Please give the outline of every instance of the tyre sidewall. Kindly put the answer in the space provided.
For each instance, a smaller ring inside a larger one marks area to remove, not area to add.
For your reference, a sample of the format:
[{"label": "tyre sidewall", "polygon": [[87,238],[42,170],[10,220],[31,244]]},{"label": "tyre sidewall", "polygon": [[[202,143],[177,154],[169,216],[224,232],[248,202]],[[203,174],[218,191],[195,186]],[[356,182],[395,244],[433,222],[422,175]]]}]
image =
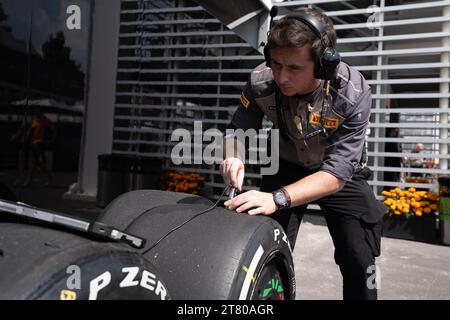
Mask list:
[{"label": "tyre sidewall", "polygon": [[245,250],[241,262],[241,266],[233,282],[232,288],[230,292],[230,299],[235,299],[246,300],[250,299],[258,281],[258,277],[265,266],[273,259],[277,259],[277,265],[281,266],[280,274],[283,278],[283,286],[285,299],[295,299],[296,283],[292,255],[288,238],[280,225],[275,221],[270,220],[259,227],[254,233]]},{"label": "tyre sidewall", "polygon": [[124,251],[112,251],[86,257],[74,261],[69,265],[60,269],[46,279],[40,279],[41,284],[27,296],[23,299],[64,300],[117,300],[121,299],[138,300],[166,300],[170,299],[166,286],[157,272],[155,267],[138,254]]}]

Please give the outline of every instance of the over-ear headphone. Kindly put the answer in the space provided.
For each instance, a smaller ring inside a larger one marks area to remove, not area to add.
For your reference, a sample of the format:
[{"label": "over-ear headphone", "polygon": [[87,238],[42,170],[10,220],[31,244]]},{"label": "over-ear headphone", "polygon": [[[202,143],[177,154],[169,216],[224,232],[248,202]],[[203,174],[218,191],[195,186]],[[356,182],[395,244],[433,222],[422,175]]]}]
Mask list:
[{"label": "over-ear headphone", "polygon": [[[332,80],[336,78],[336,69],[341,60],[340,55],[330,44],[326,33],[326,30],[322,23],[314,16],[301,12],[295,12],[285,16],[286,19],[293,19],[302,22],[307,25],[310,30],[313,31],[323,44],[325,48],[319,59],[315,64],[314,74],[317,79]],[[264,49],[264,53],[266,64],[269,68],[271,65],[271,60],[270,51],[266,43]],[[278,7],[273,6],[270,12],[271,20],[269,34],[273,26],[273,18],[278,14]]]}]

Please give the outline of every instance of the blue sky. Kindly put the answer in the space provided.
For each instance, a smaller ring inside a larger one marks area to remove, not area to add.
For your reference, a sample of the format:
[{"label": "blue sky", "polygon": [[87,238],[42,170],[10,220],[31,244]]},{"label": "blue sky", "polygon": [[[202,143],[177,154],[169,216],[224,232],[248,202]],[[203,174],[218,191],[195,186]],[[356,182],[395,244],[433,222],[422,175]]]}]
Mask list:
[{"label": "blue sky", "polygon": [[[58,31],[63,31],[66,37],[66,45],[72,48],[72,57],[77,63],[81,65],[81,71],[86,72],[89,29],[89,13],[90,7],[89,0],[0,0],[0,1],[8,17],[7,24],[11,26],[13,35],[19,40],[26,40],[28,37],[30,21],[30,12],[33,7],[33,36],[32,38],[33,46],[37,52],[42,53],[41,47],[50,33],[55,33]],[[81,10],[81,30],[69,30],[66,26],[66,21],[69,16],[66,12],[68,5],[78,5]]]}]

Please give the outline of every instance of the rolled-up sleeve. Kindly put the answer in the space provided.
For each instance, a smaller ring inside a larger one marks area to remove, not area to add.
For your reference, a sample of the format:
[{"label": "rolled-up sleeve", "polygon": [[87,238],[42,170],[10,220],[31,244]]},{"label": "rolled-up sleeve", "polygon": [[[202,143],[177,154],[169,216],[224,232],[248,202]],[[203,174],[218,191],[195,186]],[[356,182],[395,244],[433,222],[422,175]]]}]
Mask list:
[{"label": "rolled-up sleeve", "polygon": [[361,96],[355,104],[351,112],[346,118],[343,123],[329,138],[329,147],[326,149],[320,171],[325,171],[345,181],[349,181],[353,175],[356,164],[360,162],[366,138],[366,129],[368,128],[371,108],[371,92],[368,88]]}]

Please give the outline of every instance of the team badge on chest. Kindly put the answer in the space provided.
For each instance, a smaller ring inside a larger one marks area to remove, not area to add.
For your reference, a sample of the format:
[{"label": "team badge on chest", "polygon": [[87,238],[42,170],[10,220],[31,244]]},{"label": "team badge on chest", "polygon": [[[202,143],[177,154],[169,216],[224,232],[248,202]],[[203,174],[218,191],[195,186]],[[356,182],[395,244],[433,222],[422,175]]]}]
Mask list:
[{"label": "team badge on chest", "polygon": [[[334,129],[338,128],[339,124],[339,118],[325,117],[323,123],[323,127],[327,129]],[[321,114],[311,113],[309,117],[309,123],[313,125],[321,125]]]}]

